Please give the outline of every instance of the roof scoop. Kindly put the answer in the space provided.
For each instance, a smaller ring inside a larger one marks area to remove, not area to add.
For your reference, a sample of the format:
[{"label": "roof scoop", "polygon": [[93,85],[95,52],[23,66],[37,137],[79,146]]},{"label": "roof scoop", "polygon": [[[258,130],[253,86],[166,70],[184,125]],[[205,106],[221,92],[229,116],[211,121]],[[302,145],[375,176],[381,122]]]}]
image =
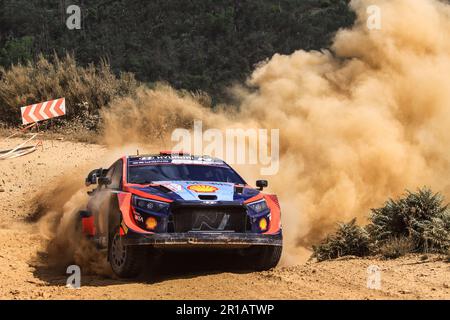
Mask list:
[{"label": "roof scoop", "polygon": [[197,197],[201,200],[217,200],[217,196],[215,195],[200,195]]}]

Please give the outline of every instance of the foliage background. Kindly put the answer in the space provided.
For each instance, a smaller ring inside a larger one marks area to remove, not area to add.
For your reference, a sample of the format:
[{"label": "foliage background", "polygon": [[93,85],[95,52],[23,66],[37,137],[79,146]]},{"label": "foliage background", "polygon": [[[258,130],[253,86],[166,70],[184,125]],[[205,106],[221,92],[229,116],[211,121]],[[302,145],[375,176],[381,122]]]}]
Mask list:
[{"label": "foliage background", "polygon": [[[161,81],[167,82],[176,89],[197,90],[205,91],[213,97],[213,103],[226,100],[226,88],[236,82],[243,82],[257,63],[271,57],[274,53],[289,54],[298,49],[320,49],[328,46],[333,35],[339,28],[352,25],[355,16],[348,8],[348,0],[156,0],[150,1],[122,0],[0,0],[0,66],[4,67],[37,59],[41,53],[47,59],[56,53],[60,58],[70,53],[81,67],[92,63],[98,64],[103,60],[107,60],[116,76],[121,72],[133,72],[139,81],[150,83]],[[68,30],[65,24],[69,15],[65,11],[70,4],[80,5],[82,12],[82,30]]]}]

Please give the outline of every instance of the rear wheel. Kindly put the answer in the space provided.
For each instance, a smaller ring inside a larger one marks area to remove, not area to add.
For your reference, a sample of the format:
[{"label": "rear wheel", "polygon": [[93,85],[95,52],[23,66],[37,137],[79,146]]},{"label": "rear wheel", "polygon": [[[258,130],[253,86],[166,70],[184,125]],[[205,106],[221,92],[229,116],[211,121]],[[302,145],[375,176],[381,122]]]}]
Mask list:
[{"label": "rear wheel", "polygon": [[109,250],[108,254],[111,267],[114,273],[118,276],[122,278],[130,278],[135,277],[139,275],[145,262],[146,254],[145,248],[140,246],[127,246],[124,244],[123,237],[120,236],[118,228],[111,237],[111,242],[109,246]]},{"label": "rear wheel", "polygon": [[281,257],[282,250],[282,246],[257,246],[253,248],[252,247],[247,261],[250,263],[250,268],[259,271],[268,270],[275,267],[278,263]]}]

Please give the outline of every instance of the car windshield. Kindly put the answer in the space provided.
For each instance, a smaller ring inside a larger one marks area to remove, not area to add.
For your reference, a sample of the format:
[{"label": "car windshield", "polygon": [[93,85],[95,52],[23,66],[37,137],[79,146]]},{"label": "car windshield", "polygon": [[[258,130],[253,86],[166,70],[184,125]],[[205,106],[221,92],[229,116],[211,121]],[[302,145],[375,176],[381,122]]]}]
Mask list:
[{"label": "car windshield", "polygon": [[157,165],[138,165],[134,166],[130,165],[128,171],[128,182],[140,184],[150,183],[154,181],[203,181],[226,182],[238,184],[245,184],[245,181],[236,173],[230,168],[226,166],[206,165],[180,164],[159,164]]}]

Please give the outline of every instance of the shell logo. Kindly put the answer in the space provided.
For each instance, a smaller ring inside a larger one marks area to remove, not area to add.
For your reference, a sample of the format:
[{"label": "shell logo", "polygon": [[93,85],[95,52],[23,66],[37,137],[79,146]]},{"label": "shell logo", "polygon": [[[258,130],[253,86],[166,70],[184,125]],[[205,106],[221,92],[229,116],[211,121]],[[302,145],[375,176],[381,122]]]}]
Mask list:
[{"label": "shell logo", "polygon": [[209,185],[204,185],[201,184],[197,185],[192,185],[188,186],[188,189],[194,191],[198,193],[213,193],[217,191],[218,189],[219,188]]}]

